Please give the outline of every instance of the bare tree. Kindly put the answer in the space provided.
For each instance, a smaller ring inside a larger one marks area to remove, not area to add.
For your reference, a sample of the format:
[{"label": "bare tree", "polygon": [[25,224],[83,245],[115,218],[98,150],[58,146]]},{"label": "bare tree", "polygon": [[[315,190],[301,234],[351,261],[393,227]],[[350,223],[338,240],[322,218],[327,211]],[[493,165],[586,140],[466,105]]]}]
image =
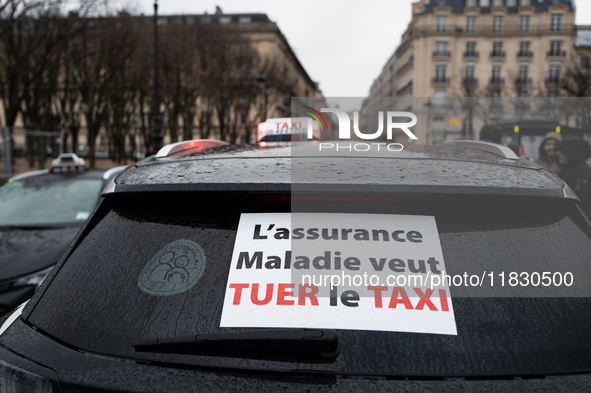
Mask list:
[{"label": "bare tree", "polygon": [[64,52],[69,40],[78,33],[81,19],[95,11],[98,0],[89,0],[80,3],[79,7],[68,14],[65,0],[36,1],[32,0],[0,0],[0,96],[4,107],[6,124],[11,130],[21,112],[28,126],[44,129],[57,129],[60,122],[52,107],[58,84]]},{"label": "bare tree", "polygon": [[134,59],[136,55],[136,48],[144,43],[139,30],[136,26],[137,22],[129,14],[121,12],[118,17],[109,19],[110,30],[113,34],[109,49],[106,53],[109,67],[107,71],[110,75],[108,79],[107,102],[108,130],[111,147],[111,151],[119,164],[126,164],[127,153],[126,144],[135,115],[139,112],[141,103],[140,97],[141,93],[137,86],[145,83],[144,74],[136,72]]},{"label": "bare tree", "polygon": [[191,24],[185,24],[182,18],[176,22],[162,29],[160,60],[162,101],[165,109],[166,121],[165,125],[170,134],[171,142],[177,142],[179,138],[179,132],[181,119],[183,124],[182,139],[191,139],[194,116],[199,86],[199,54],[197,46],[197,38],[200,32],[199,25]]},{"label": "bare tree", "polygon": [[562,80],[561,91],[566,95],[570,97],[576,97],[580,98],[569,100],[569,109],[573,111],[573,115],[577,118],[579,127],[586,129],[591,128],[591,100],[587,97],[591,97],[591,70],[588,64],[583,65],[577,57],[573,54],[566,65]]},{"label": "bare tree", "polygon": [[77,52],[74,57],[75,61],[74,65],[77,73],[76,84],[80,99],[80,107],[86,124],[89,153],[90,167],[95,167],[96,139],[100,130],[109,120],[109,108],[108,104],[110,83],[114,75],[110,62],[114,48],[110,40],[117,40],[117,32],[112,30],[111,21],[105,18],[85,20],[87,28],[78,39]]}]

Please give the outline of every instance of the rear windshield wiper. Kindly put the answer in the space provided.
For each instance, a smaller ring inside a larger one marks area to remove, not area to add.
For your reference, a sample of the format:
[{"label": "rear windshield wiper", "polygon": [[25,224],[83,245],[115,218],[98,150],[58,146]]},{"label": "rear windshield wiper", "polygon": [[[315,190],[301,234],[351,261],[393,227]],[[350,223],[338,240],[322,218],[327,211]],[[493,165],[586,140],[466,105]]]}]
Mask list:
[{"label": "rear windshield wiper", "polygon": [[333,330],[307,329],[274,329],[272,330],[256,330],[222,333],[202,334],[194,336],[188,336],[142,340],[131,344],[137,352],[143,352],[233,357],[281,361],[315,363],[333,363],[340,353],[337,333]]}]

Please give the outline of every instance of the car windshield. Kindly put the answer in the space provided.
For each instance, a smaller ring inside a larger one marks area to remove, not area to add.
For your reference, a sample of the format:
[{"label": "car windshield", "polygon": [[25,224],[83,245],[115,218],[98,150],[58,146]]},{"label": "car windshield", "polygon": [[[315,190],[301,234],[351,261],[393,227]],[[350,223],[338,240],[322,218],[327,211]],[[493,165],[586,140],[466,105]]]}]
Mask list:
[{"label": "car windshield", "polygon": [[67,175],[52,175],[48,176],[36,176],[8,183],[0,187],[0,226],[20,226],[27,227],[73,225],[81,225],[90,215],[96,205],[103,183],[98,179],[83,179],[71,177]]},{"label": "car windshield", "polygon": [[[591,323],[591,298],[511,297],[508,280],[497,297],[473,297],[461,285],[450,288],[458,335],[341,329],[336,329],[342,353],[333,364],[264,361],[231,357],[214,357],[201,354],[139,353],[133,349],[137,341],[245,331],[245,328],[221,328],[224,299],[228,294],[229,273],[239,222],[245,213],[292,212],[289,202],[271,202],[263,197],[182,195],[175,193],[174,197],[120,196],[106,199],[91,224],[92,232],[83,235],[81,244],[64,263],[30,315],[29,322],[51,336],[82,350],[115,356],[173,363],[272,370],[303,370],[329,373],[392,376],[516,375],[578,372],[591,369]],[[487,200],[450,202],[451,197],[425,200],[402,197],[392,204],[314,202],[302,207],[305,212],[339,213],[346,212],[435,217],[447,271],[451,275],[495,273],[495,288],[500,287],[498,273],[515,271],[538,272],[571,272],[575,279],[574,287],[585,283],[579,278],[591,276],[591,242],[589,225],[572,202],[552,203]],[[203,261],[200,270],[190,271],[188,254]],[[258,298],[244,290],[245,301],[264,302],[261,288]],[[189,290],[181,290],[191,277],[197,282]],[[256,273],[258,268],[246,260],[248,272]],[[358,301],[373,306],[374,299],[365,298]],[[439,299],[431,304],[440,307]]]}]

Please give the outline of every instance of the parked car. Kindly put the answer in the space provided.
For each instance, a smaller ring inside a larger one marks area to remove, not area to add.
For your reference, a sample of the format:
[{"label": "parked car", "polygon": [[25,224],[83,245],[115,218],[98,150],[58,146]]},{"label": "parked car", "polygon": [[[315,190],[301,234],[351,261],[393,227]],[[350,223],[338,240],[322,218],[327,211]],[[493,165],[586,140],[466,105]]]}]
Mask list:
[{"label": "parked car", "polygon": [[146,158],[146,150],[135,150],[131,153],[129,158],[131,158],[135,160],[144,160],[142,159]]},{"label": "parked car", "polygon": [[[462,142],[432,148],[417,146],[401,151],[335,151],[324,155],[318,145],[267,148],[223,146],[198,152],[172,153],[170,148],[127,169],[108,184],[97,209],[31,301],[0,321],[0,385],[14,391],[36,388],[40,392],[101,391],[124,392],[271,391],[345,392],[362,391],[589,391],[591,387],[591,301],[589,295],[591,227],[571,189],[550,172],[515,156],[508,148],[477,142]],[[400,284],[400,277],[414,277],[414,284]],[[314,284],[298,284],[310,274]],[[329,273],[328,283],[316,282]],[[344,277],[337,286],[332,276]],[[433,277],[444,280],[434,286]]]},{"label": "parked car", "polygon": [[54,265],[59,259],[96,206],[101,192],[107,182],[125,167],[86,170],[84,160],[71,153],[60,155],[58,159],[54,160],[51,169],[25,173],[12,178],[0,188],[0,316],[13,309],[24,301],[30,298]]},{"label": "parked car", "polygon": [[106,150],[97,150],[95,153],[95,158],[98,158],[105,159],[109,158],[109,151],[105,149]]}]

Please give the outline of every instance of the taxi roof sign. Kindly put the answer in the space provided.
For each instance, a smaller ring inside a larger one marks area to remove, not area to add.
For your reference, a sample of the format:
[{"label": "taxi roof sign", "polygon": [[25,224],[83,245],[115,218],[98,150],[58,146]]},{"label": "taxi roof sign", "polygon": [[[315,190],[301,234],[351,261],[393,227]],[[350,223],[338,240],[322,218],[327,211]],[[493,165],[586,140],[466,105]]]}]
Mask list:
[{"label": "taxi roof sign", "polygon": [[294,134],[307,135],[310,127],[312,129],[313,139],[320,139],[320,126],[317,121],[307,117],[301,117],[295,118],[271,118],[260,124],[257,128],[257,141],[261,141],[264,137],[272,135],[292,135]]}]

